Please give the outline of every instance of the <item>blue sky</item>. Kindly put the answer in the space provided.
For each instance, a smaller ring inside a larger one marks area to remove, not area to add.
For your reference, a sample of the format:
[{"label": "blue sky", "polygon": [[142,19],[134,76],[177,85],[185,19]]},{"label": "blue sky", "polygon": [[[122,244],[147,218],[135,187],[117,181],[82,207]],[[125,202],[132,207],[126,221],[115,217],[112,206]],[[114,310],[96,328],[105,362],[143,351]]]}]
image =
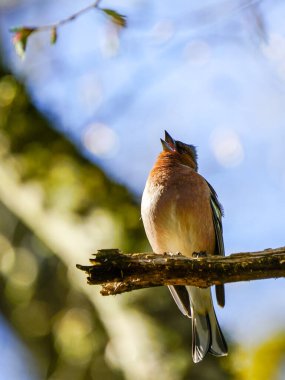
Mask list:
[{"label": "blue sky", "polygon": [[15,335],[14,335],[12,330],[6,321],[0,316],[0,353],[1,351],[0,360],[1,371],[0,374],[0,380],[4,380],[8,379],[15,380],[33,380],[37,378],[36,370],[32,364],[32,356],[28,353]]},{"label": "blue sky", "polygon": [[[226,252],[251,251],[284,245],[285,137],[285,29],[284,18],[285,6],[283,2],[197,1],[179,4],[168,1],[102,1],[102,5],[113,8],[127,16],[129,27],[118,35],[102,14],[94,10],[59,30],[59,37],[56,46],[50,46],[48,34],[35,35],[30,38],[25,62],[16,57],[10,42],[9,28],[16,25],[30,25],[50,23],[69,15],[88,2],[26,0],[18,7],[4,8],[0,15],[2,37],[6,53],[6,62],[26,83],[35,103],[89,158],[104,168],[110,175],[130,188],[140,197],[148,173],[160,149],[160,140],[165,129],[175,138],[198,146],[200,172],[214,186],[225,209],[224,230]],[[284,279],[227,285],[227,304],[225,310],[218,310],[219,320],[237,341],[249,345],[264,339],[272,332],[284,328],[285,312]]]}]

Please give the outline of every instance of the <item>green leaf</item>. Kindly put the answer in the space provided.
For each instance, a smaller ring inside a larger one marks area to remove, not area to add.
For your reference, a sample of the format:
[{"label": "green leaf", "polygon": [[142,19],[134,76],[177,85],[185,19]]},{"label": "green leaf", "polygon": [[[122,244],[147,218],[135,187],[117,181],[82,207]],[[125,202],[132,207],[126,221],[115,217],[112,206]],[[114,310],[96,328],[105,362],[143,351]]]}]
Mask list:
[{"label": "green leaf", "polygon": [[50,42],[51,44],[55,44],[57,40],[57,28],[55,27],[54,26],[51,30],[50,38]]},{"label": "green leaf", "polygon": [[126,27],[127,23],[126,22],[126,16],[122,15],[115,11],[111,9],[105,8],[101,8],[102,11],[110,18],[112,22],[120,27]]},{"label": "green leaf", "polygon": [[13,42],[16,52],[21,58],[24,58],[28,39],[31,34],[36,30],[36,28],[28,27],[18,27],[10,30],[13,34],[12,42]]}]

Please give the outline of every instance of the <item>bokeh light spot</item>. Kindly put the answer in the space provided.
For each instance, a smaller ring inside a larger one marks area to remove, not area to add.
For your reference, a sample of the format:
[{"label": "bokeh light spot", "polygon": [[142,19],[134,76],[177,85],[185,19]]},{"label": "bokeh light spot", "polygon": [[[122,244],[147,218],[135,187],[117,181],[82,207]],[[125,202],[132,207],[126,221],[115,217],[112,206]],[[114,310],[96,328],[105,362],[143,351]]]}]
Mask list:
[{"label": "bokeh light spot", "polygon": [[116,153],[118,149],[119,143],[117,134],[109,127],[102,123],[91,123],[87,128],[83,136],[83,141],[84,145],[88,151],[99,157],[104,158],[108,158],[113,157]]},{"label": "bokeh light spot", "polygon": [[84,110],[86,114],[94,114],[94,112],[100,105],[102,101],[103,95],[102,90],[102,86],[95,73],[91,72],[80,77],[78,83],[78,102]]},{"label": "bokeh light spot", "polygon": [[[27,303],[21,304],[15,308],[12,315],[12,319],[15,324],[22,330],[27,337],[39,337],[47,335],[50,331],[50,316],[48,304],[44,302],[34,300],[34,301]],[[22,316],[25,315],[25,318]]]},{"label": "bokeh light spot", "polygon": [[38,266],[37,262],[35,258],[28,250],[22,248],[17,250],[17,263],[14,268],[11,279],[16,286],[23,287],[29,287],[33,284],[36,279],[38,272]]},{"label": "bokeh light spot", "polygon": [[153,28],[151,32],[152,41],[157,44],[163,44],[167,42],[171,39],[174,34],[175,31],[173,23],[169,20],[162,20],[158,22],[157,22]]},{"label": "bokeh light spot", "polygon": [[244,152],[242,144],[238,135],[234,130],[226,128],[219,128],[214,130],[210,138],[211,147],[218,162],[223,166],[228,167],[232,167],[236,166],[240,164],[244,158]]},{"label": "bokeh light spot", "polygon": [[12,77],[8,76],[5,76],[0,82],[0,107],[5,107],[10,105],[14,99],[16,95],[17,89]]},{"label": "bokeh light spot", "polygon": [[60,315],[54,327],[54,331],[56,339],[56,345],[58,350],[68,361],[76,363],[78,365],[83,365],[88,362],[93,353],[94,345],[92,334],[92,323],[91,318],[87,311],[79,308],[73,308]]},{"label": "bokeh light spot", "polygon": [[2,274],[7,275],[9,274],[13,267],[15,262],[15,253],[13,248],[8,240],[2,235],[0,235],[0,270]]},{"label": "bokeh light spot", "polygon": [[200,40],[196,40],[189,43],[185,46],[183,53],[184,59],[191,63],[198,65],[202,65],[206,64],[209,60],[211,56],[211,51],[209,45],[209,44],[204,41]]},{"label": "bokeh light spot", "polygon": [[17,248],[15,255],[17,259],[14,263],[13,267],[9,269],[9,274],[6,285],[5,292],[6,297],[13,303],[24,303],[29,300],[33,294],[35,281],[37,277],[38,273],[38,265],[37,261],[31,252],[23,248]]},{"label": "bokeh light spot", "polygon": [[263,45],[262,48],[263,54],[269,59],[273,61],[283,61],[284,63],[285,57],[285,40],[284,36],[275,33],[271,33],[268,40],[268,43]]},{"label": "bokeh light spot", "polygon": [[268,42],[262,46],[262,51],[264,55],[268,60],[272,62],[276,69],[276,72],[281,79],[285,81],[285,40],[284,36],[281,35],[276,33],[271,33],[268,38]]}]

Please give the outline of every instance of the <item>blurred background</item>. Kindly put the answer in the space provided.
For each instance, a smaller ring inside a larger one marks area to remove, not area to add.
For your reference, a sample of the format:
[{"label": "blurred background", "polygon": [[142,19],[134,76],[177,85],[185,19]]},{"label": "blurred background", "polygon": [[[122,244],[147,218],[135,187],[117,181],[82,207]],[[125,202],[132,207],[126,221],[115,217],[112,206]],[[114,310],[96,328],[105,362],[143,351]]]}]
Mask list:
[{"label": "blurred background", "polygon": [[0,353],[0,379],[98,380],[285,379],[285,316],[284,279],[226,285],[226,309],[216,308],[219,321],[229,343],[230,354],[226,359],[209,356],[200,364],[193,365],[191,357],[191,324],[180,314],[165,288],[142,290],[110,298],[100,296],[98,287],[87,286],[85,276],[74,267],[76,263],[87,264],[90,255],[98,249],[117,247],[124,251],[137,252],[150,250],[143,231],[139,208],[140,198],[148,172],[161,148],[159,139],[166,129],[173,137],[198,147],[200,172],[214,186],[225,209],[224,236],[227,254],[284,246],[285,138],[285,5],[283,1],[214,0],[175,3],[167,0],[102,1],[101,5],[127,16],[127,29],[119,30],[96,8],[59,29],[57,43],[51,47],[48,32],[36,33],[29,38],[25,61],[16,56],[8,29],[17,26],[35,26],[53,23],[70,15],[87,5],[92,1],[44,0],[0,0]]}]

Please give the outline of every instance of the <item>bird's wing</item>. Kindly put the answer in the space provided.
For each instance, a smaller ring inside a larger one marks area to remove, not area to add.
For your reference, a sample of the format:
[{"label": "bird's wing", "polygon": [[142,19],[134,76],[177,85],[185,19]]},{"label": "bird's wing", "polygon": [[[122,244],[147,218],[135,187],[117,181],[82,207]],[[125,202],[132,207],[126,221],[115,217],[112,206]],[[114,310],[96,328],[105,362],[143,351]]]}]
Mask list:
[{"label": "bird's wing", "polygon": [[[225,254],[223,236],[223,229],[222,224],[223,210],[222,206],[218,200],[217,195],[213,187],[206,181],[209,187],[210,191],[210,200],[213,216],[213,220],[216,238],[216,242],[215,255],[219,255],[224,256]],[[224,285],[216,285],[215,289],[216,291],[216,297],[218,304],[223,308],[225,304],[225,296]]]}]

